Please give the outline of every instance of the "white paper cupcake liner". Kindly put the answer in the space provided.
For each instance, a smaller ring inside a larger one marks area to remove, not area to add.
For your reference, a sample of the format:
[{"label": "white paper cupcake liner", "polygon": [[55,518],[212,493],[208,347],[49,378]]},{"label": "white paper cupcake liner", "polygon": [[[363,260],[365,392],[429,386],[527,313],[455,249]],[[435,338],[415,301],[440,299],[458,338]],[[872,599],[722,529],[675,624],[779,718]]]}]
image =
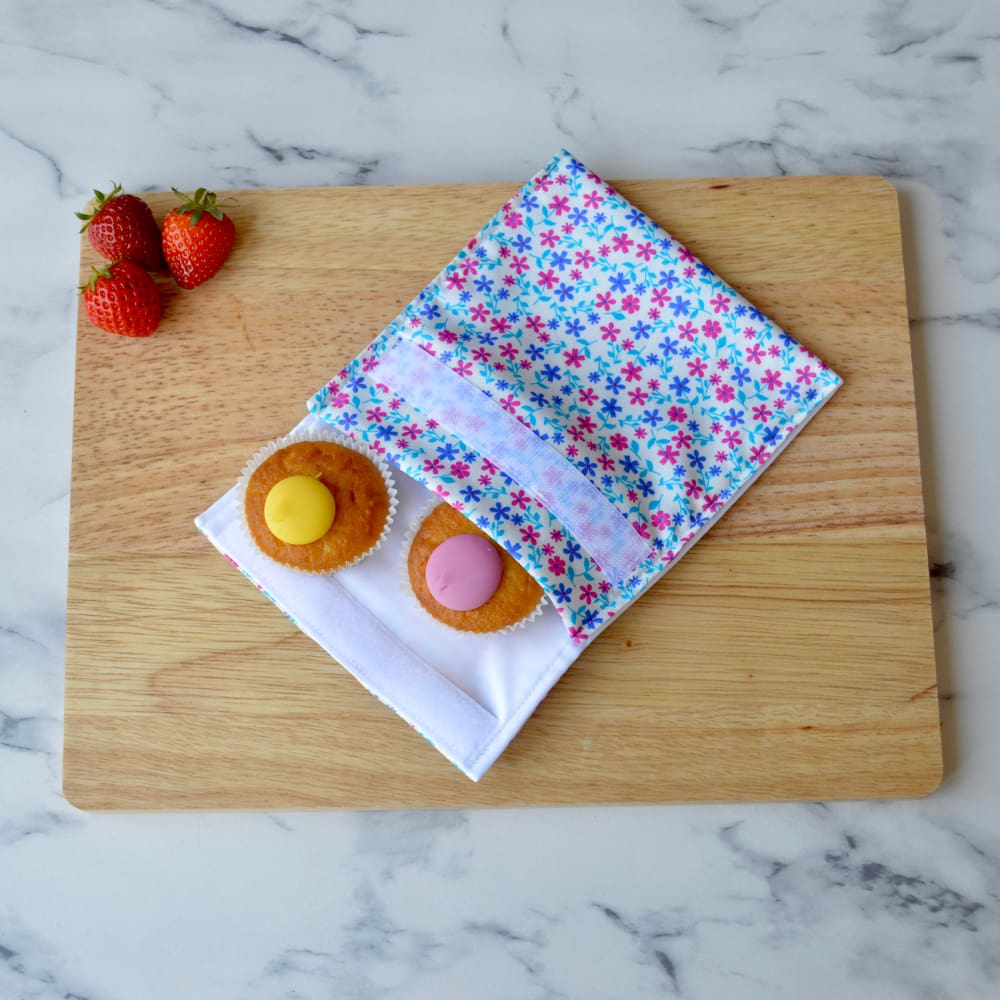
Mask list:
[{"label": "white paper cupcake liner", "polygon": [[[364,444],[330,429],[313,429],[297,428],[291,432],[266,444],[257,450],[244,467],[237,483],[236,499],[239,521],[244,535],[254,547],[268,558],[286,568],[306,575],[327,576],[355,565],[378,550],[390,532],[398,504],[397,490],[390,469],[384,458]],[[378,538],[372,546],[349,562],[330,570],[314,570],[282,562],[260,548],[249,529],[245,514],[246,491],[251,477],[263,462],[279,451],[293,444],[317,441],[331,442],[358,453],[373,463],[379,471],[385,483],[389,498],[389,508],[385,524]]]},{"label": "white paper cupcake liner", "polygon": [[409,523],[402,541],[402,556],[400,564],[400,585],[412,606],[418,609],[426,619],[443,628],[466,635],[485,637],[493,637],[509,633],[522,628],[535,619],[544,611],[546,600],[544,589],[537,606],[529,614],[512,624],[490,632],[475,631],[456,627],[440,620],[430,613],[417,598],[410,584],[408,566],[410,551],[414,539],[422,523],[437,506],[446,501],[433,497]]}]

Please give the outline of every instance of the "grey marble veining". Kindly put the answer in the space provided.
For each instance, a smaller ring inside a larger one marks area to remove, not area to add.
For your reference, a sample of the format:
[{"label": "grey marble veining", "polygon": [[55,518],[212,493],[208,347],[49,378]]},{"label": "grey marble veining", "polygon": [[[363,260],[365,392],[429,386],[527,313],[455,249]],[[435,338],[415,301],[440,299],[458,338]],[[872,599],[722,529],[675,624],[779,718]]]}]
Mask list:
[{"label": "grey marble veining", "polygon": [[[1000,8],[990,2],[714,0],[475,4],[233,0],[156,0],[78,4],[0,0],[0,222],[0,469],[0,961],[0,997],[123,1000],[134,998],[420,998],[861,997],[963,1000],[1000,996],[1000,734],[1000,532],[997,528],[1000,338]],[[940,792],[920,802],[351,814],[83,815],[60,797],[64,615],[77,244],[72,215],[92,188],[120,178],[131,189],[520,180],[564,144],[609,177],[883,173],[898,187],[903,220],[948,778]]]}]

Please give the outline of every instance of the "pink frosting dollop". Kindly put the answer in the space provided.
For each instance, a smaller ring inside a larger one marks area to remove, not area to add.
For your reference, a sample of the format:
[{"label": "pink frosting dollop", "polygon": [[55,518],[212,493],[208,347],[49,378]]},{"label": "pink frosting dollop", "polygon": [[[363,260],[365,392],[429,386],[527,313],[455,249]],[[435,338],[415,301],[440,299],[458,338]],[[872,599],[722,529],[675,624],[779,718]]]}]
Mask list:
[{"label": "pink frosting dollop", "polygon": [[471,534],[460,534],[447,539],[435,548],[426,563],[425,578],[431,594],[436,601],[451,611],[468,611],[480,607],[492,597],[500,584],[502,569],[500,554],[490,541],[480,536]]}]

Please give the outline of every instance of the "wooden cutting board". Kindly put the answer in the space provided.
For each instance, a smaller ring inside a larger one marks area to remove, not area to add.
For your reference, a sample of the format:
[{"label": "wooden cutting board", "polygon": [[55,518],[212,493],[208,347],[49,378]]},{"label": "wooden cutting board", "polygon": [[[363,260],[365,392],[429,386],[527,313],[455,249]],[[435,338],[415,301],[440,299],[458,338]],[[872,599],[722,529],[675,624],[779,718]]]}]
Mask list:
[{"label": "wooden cutting board", "polygon": [[[214,280],[189,293],[160,278],[166,318],[152,339],[134,341],[102,333],[81,317],[78,331],[67,631],[64,788],[70,802],[87,809],[411,807],[921,796],[938,786],[942,765],[919,461],[896,193],[878,177],[620,182],[621,191],[843,375],[846,385],[750,491],[670,574],[585,652],[481,783],[474,785],[296,629],[196,533],[191,519],[231,486],[248,454],[301,419],[306,398],[377,333],[516,189],[513,185],[239,191],[231,211],[239,235],[231,260]],[[159,217],[173,198],[155,194],[148,199]],[[84,239],[80,273],[96,259]]]}]

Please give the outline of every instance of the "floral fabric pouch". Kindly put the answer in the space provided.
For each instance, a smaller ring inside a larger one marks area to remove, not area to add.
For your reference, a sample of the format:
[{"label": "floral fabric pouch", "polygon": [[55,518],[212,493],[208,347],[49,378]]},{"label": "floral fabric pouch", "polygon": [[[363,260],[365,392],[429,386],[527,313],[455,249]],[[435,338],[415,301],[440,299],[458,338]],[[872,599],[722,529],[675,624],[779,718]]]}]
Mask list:
[{"label": "floral fabric pouch", "polygon": [[[518,192],[369,346],[310,400],[306,425],[319,421],[364,442],[398,470],[399,505],[391,537],[372,557],[330,578],[304,577],[272,564],[243,541],[230,493],[197,520],[199,528],[311,636],[472,778],[478,781],[585,646],[670,568],[723,514],[840,386],[840,378],[578,160],[563,150]],[[404,528],[431,500],[428,491],[472,520],[526,569],[545,591],[546,609],[522,628],[490,637],[458,633],[423,614],[403,590]]]}]

